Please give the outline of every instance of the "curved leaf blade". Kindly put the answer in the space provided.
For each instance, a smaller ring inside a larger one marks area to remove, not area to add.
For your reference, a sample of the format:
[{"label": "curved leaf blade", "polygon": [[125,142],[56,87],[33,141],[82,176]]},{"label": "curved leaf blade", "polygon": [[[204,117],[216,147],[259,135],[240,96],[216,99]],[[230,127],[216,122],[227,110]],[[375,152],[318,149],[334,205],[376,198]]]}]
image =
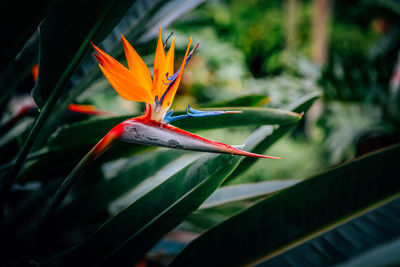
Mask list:
[{"label": "curved leaf blade", "polygon": [[[288,134],[295,130],[299,122],[291,125],[281,125],[278,129],[274,129],[270,126],[263,126],[266,127],[270,127],[270,132],[268,138],[265,138],[264,141],[258,144],[254,151],[259,154],[263,153],[278,140]],[[287,109],[297,113],[306,113],[313,104],[321,95],[317,92],[305,96],[299,99],[293,103]],[[241,163],[224,183],[228,183],[249,169],[257,160],[256,158],[245,158]]]},{"label": "curved leaf blade", "polygon": [[301,181],[296,179],[290,180],[282,180],[270,181],[248,184],[242,184],[229,186],[225,186],[220,188],[209,197],[200,207],[200,209],[205,209],[222,205],[232,202],[265,196],[283,189],[294,185]]},{"label": "curved leaf blade", "polygon": [[[397,266],[400,262],[400,258],[396,252],[397,258],[389,255],[393,253],[393,248],[387,248],[386,244],[396,238],[400,238],[400,228],[398,227],[400,222],[400,197],[386,201],[370,211],[356,216],[346,223],[339,222],[337,227],[324,233],[318,233],[302,240],[301,243],[277,256],[258,264],[257,266],[278,266],[288,262],[296,262],[296,264],[304,266],[309,265],[328,266],[342,262],[346,266]],[[383,247],[377,249],[382,243]],[[394,244],[397,248],[400,244]],[[387,253],[387,250],[392,253]]]},{"label": "curved leaf blade", "polygon": [[[137,262],[160,238],[179,224],[191,213],[199,207],[218,187],[235,168],[243,158],[237,156],[225,155],[206,154],[179,171],[112,218],[76,250],[69,260],[65,264],[70,265],[77,261],[81,264],[85,258],[84,264],[94,265],[99,264],[114,264],[118,265]],[[257,134],[249,136],[245,149],[251,151],[257,144],[263,140],[264,135]]]},{"label": "curved leaf blade", "polygon": [[73,72],[83,58],[89,54],[88,50],[91,40],[97,42],[105,38],[106,36],[122,17],[134,0],[120,1],[116,0],[110,1],[102,1],[96,0],[84,1],[71,0],[67,1],[58,1],[52,10],[42,23],[39,28],[40,35],[39,72],[37,83],[33,91],[33,97],[40,110],[43,108],[46,102],[52,94],[59,95],[66,85]]},{"label": "curved leaf blade", "polygon": [[[287,248],[292,246],[304,237],[316,231],[322,231],[338,220],[350,217],[359,210],[400,192],[400,170],[396,160],[400,155],[400,146],[396,146],[353,161],[328,171],[266,198],[248,209],[215,227],[201,236],[193,242],[175,259],[172,266],[203,265],[232,265],[253,263],[275,256],[278,250],[282,252]],[[228,248],[225,244],[230,244]]]},{"label": "curved leaf blade", "polygon": [[185,168],[170,178],[117,215],[104,225],[90,238],[77,249],[65,264],[69,266],[74,263],[89,265],[108,264],[125,265],[129,262],[134,263],[140,260],[144,253],[149,249],[167,232],[171,230],[200,205],[220,184],[239,163],[240,158],[235,156],[217,155],[206,154],[198,160]]}]

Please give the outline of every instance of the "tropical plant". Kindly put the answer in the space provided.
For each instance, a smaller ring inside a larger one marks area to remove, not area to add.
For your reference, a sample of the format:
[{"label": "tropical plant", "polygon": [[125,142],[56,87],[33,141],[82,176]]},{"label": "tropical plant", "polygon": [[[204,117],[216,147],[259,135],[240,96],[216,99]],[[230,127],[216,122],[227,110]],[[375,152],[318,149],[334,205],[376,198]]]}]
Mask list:
[{"label": "tropical plant", "polygon": [[[269,181],[253,184],[229,185],[230,181],[239,178],[254,164],[258,157],[279,140],[292,132],[301,124],[303,115],[320,95],[316,92],[303,96],[284,109],[260,107],[260,103],[265,104],[266,95],[250,95],[219,103],[202,104],[201,111],[188,107],[187,111],[168,112],[189,57],[196,56],[189,52],[190,42],[179,69],[173,74],[173,48],[165,56],[161,33],[159,37],[153,71],[166,80],[154,78],[153,88],[146,55],[143,62],[126,40],[139,44],[139,53],[149,51],[147,45],[157,31],[200,3],[195,0],[69,1],[45,1],[35,6],[35,12],[20,20],[7,45],[6,56],[2,57],[0,83],[4,91],[0,99],[1,113],[4,119],[0,133],[0,183],[2,265],[81,266],[125,266],[153,260],[152,253],[158,253],[157,263],[178,266],[205,265],[209,266],[253,264],[270,265],[285,263],[322,265],[342,263],[349,264],[367,261],[378,265],[400,263],[398,255],[385,256],[399,244],[399,168],[395,161],[400,153],[399,145],[380,151],[319,174],[309,179]],[[132,113],[116,115],[81,104],[100,92],[108,97],[108,87],[92,55],[90,41],[102,48],[94,46],[103,73],[120,95],[128,99],[146,103],[146,115],[132,119]],[[8,119],[10,103],[35,63],[39,63],[39,74],[32,93],[36,105],[29,104]],[[227,130],[223,140],[238,142],[238,138],[230,137],[236,128],[247,129],[244,144],[239,147],[224,145],[181,130],[176,127],[192,131],[215,129]],[[174,259],[161,262],[165,255],[156,251],[177,231],[190,231],[198,237],[190,244],[184,243],[174,250],[171,244],[167,247]],[[10,2],[0,10],[16,19],[19,10]],[[116,60],[123,61],[124,46],[129,70],[103,51],[108,51]],[[129,72],[131,67],[142,70],[141,74]],[[184,151],[170,148],[195,150],[204,152]],[[126,90],[127,84],[136,90]],[[129,144],[114,139],[135,142]],[[39,32],[33,31],[39,24]],[[126,38],[119,39],[122,32]]]}]

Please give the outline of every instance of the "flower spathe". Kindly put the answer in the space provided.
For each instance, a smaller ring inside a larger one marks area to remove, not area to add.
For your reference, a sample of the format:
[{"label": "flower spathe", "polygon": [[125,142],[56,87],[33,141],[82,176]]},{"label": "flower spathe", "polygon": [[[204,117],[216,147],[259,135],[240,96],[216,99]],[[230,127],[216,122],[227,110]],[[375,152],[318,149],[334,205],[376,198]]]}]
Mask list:
[{"label": "flower spathe", "polygon": [[161,29],[159,29],[159,36],[156,49],[153,68],[153,76],[151,76],[148,67],[128,41],[121,35],[128,68],[123,65],[96,46],[92,44],[96,52],[95,56],[99,63],[99,67],[107,79],[120,96],[128,100],[147,103],[145,115],[124,121],[113,128],[99,143],[95,150],[96,154],[100,154],[117,139],[128,142],[166,147],[178,149],[209,152],[268,158],[278,158],[247,152],[219,142],[212,141],[170,125],[169,123],[178,119],[220,115],[230,113],[235,113],[239,111],[199,111],[188,107],[186,115],[172,117],[172,110],[168,111],[178,88],[184,70],[198,44],[189,52],[191,46],[192,38],[190,38],[183,60],[176,72],[174,72],[174,61],[175,39],[173,38],[167,54],[161,36]]}]

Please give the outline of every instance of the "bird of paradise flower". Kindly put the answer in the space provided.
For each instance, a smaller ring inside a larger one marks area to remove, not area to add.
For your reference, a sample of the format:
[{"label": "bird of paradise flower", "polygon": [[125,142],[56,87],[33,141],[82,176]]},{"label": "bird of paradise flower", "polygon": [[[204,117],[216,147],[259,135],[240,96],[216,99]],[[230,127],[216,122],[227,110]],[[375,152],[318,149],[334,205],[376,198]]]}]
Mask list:
[{"label": "bird of paradise flower", "polygon": [[167,147],[177,149],[220,153],[267,158],[279,158],[246,152],[231,146],[204,138],[171,125],[170,122],[180,119],[220,115],[230,113],[235,113],[239,111],[198,111],[188,106],[186,115],[172,116],[173,112],[170,108],[183,74],[184,69],[193,55],[194,51],[198,48],[198,44],[189,52],[192,40],[190,37],[183,61],[174,74],[174,61],[175,39],[173,38],[168,52],[165,54],[165,46],[162,41],[160,28],[155,55],[152,80],[148,67],[127,40],[121,34],[128,66],[127,68],[92,43],[96,52],[95,56],[99,62],[99,66],[106,78],[119,95],[128,100],[146,103],[146,111],[144,115],[124,121],[113,128],[94,148],[94,156],[97,156],[103,152],[117,139],[128,142]]},{"label": "bird of paradise flower", "polygon": [[213,141],[173,126],[169,123],[179,119],[221,115],[229,113],[237,113],[237,111],[199,111],[188,107],[186,115],[172,116],[173,111],[169,110],[177,90],[185,68],[197,48],[198,44],[189,52],[192,38],[190,38],[183,61],[174,74],[174,61],[175,39],[172,39],[169,51],[165,54],[165,48],[162,41],[160,28],[155,56],[152,80],[148,67],[127,40],[122,36],[125,54],[129,68],[127,68],[93,44],[92,45],[97,53],[95,56],[104,75],[119,95],[128,100],[146,103],[146,110],[144,115],[123,121],[110,130],[75,167],[58,190],[39,223],[36,238],[40,239],[41,233],[51,217],[72,186],[74,182],[87,167],[117,140],[141,144],[158,146],[177,149],[197,151],[276,159],[281,157],[274,157],[247,152],[226,144]]}]

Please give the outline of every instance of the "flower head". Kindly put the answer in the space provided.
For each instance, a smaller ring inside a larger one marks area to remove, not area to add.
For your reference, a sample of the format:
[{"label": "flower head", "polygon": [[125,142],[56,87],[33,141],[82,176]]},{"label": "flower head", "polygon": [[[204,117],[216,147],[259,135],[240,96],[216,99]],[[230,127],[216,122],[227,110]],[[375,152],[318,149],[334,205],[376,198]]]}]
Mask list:
[{"label": "flower head", "polygon": [[142,59],[126,39],[121,34],[128,66],[127,68],[96,46],[92,44],[97,53],[95,56],[104,75],[119,95],[128,100],[146,103],[146,113],[142,116],[126,120],[113,128],[98,145],[96,154],[98,154],[111,144],[111,140],[119,139],[128,142],[166,147],[178,149],[230,154],[268,158],[277,158],[247,152],[222,143],[212,141],[170,125],[169,122],[179,119],[195,117],[214,116],[229,113],[236,113],[241,111],[201,111],[193,109],[188,106],[187,114],[173,117],[172,110],[168,111],[178,88],[183,72],[193,53],[197,49],[198,44],[189,52],[192,40],[190,37],[183,61],[174,74],[174,59],[175,41],[173,37],[169,50],[165,54],[165,46],[162,41],[160,28],[154,61],[152,78],[148,68]]},{"label": "flower head", "polygon": [[96,57],[99,63],[100,68],[107,79],[120,96],[128,100],[142,102],[146,103],[147,112],[152,120],[162,122],[171,105],[182,77],[183,72],[186,65],[190,59],[192,54],[198,46],[197,44],[189,54],[192,39],[190,38],[183,61],[175,74],[174,71],[174,60],[175,38],[173,38],[168,52],[166,54],[161,36],[161,29],[159,29],[159,34],[154,61],[153,72],[153,76],[151,77],[149,69],[142,59],[128,41],[121,34],[125,53],[128,65],[128,69],[123,65],[96,46],[92,44],[97,53]]}]

